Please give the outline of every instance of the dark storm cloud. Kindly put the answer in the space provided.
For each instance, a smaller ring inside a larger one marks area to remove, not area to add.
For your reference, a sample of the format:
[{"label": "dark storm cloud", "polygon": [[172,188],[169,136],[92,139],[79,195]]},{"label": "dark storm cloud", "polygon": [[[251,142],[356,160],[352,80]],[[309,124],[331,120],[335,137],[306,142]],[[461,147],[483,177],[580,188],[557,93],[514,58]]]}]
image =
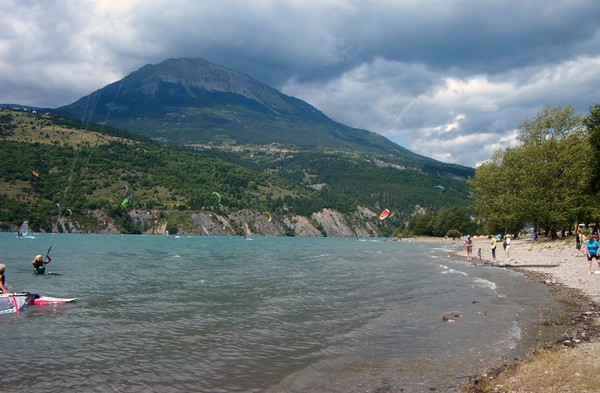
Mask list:
[{"label": "dark storm cloud", "polygon": [[515,128],[544,105],[570,105],[584,114],[590,104],[596,102],[600,78],[600,1],[435,1],[287,0],[223,1],[159,0],[131,1],[34,1],[4,0],[0,6],[0,101],[50,107],[65,105],[146,65],[177,57],[203,58],[244,73],[310,103],[338,122],[380,133],[409,149],[434,158],[473,166],[489,158],[494,150],[515,144]]}]

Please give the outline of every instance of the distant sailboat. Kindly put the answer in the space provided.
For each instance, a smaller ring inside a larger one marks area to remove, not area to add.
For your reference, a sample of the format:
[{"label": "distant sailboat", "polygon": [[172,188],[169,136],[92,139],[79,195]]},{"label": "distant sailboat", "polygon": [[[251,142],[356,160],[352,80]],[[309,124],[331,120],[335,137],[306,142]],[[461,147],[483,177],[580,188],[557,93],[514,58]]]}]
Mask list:
[{"label": "distant sailboat", "polygon": [[20,227],[18,233],[20,238],[21,237],[28,235],[29,228],[28,227],[28,222],[29,221],[25,220]]},{"label": "distant sailboat", "polygon": [[28,220],[25,220],[20,227],[18,232],[17,235],[22,238],[25,237],[30,238],[34,238],[31,236],[27,236],[29,235],[29,231]]}]

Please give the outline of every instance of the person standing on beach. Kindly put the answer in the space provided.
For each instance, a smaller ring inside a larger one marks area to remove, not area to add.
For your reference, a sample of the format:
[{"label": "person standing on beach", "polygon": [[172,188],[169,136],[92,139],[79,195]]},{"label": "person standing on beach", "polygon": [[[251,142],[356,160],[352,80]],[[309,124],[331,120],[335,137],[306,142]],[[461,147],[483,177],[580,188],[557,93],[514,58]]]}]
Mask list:
[{"label": "person standing on beach", "polygon": [[595,259],[600,269],[600,263],[598,251],[599,249],[599,244],[598,240],[594,239],[593,235],[590,235],[585,243],[586,248],[585,249],[585,253],[588,261],[589,269],[589,274],[592,274],[592,260]]},{"label": "person standing on beach", "polygon": [[473,243],[469,234],[466,238],[465,240],[465,244],[467,253],[467,261],[471,261],[472,259],[472,255]]},{"label": "person standing on beach", "polygon": [[510,258],[510,253],[511,239],[511,235],[505,235],[504,242],[503,242],[505,254],[506,254],[506,259],[509,260]]},{"label": "person standing on beach", "polygon": [[496,237],[491,235],[490,234],[489,239],[491,239],[490,245],[492,257],[492,262],[496,263],[496,248],[497,244]]},{"label": "person standing on beach", "polygon": [[582,253],[581,250],[582,237],[581,230],[582,229],[578,228],[576,233],[575,236],[576,249],[576,253],[575,257],[577,257]]}]

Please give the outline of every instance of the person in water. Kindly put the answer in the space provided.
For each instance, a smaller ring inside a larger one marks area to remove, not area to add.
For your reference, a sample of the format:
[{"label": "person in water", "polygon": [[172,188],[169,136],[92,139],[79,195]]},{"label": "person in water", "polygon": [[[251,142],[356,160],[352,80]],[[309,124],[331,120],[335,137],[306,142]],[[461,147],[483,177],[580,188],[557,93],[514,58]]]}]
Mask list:
[{"label": "person in water", "polygon": [[6,288],[6,278],[5,271],[6,267],[4,264],[0,264],[0,293],[4,294],[8,294],[12,293]]},{"label": "person in water", "polygon": [[49,255],[47,255],[47,259],[48,260],[44,261],[42,255],[37,255],[33,261],[32,260],[32,264],[34,268],[34,274],[45,274],[45,266],[51,262],[51,259]]}]

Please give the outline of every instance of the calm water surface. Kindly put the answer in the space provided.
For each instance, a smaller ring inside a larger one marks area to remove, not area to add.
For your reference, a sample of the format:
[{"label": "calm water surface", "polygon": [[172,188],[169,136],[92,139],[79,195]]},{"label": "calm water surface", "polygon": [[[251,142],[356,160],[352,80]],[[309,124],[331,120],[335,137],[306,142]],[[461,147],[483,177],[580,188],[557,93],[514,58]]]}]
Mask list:
[{"label": "calm water surface", "polygon": [[[553,306],[544,287],[528,283],[517,273],[448,259],[452,244],[394,242],[383,239],[236,237],[195,237],[35,234],[35,239],[17,239],[14,234],[0,234],[0,238],[10,289],[79,299],[74,304],[52,307],[30,307],[20,314],[0,316],[0,353],[3,358],[0,373],[3,392],[149,392],[370,392],[385,386],[394,391],[456,391],[467,376],[483,371],[488,365],[519,355],[519,349],[535,337],[535,323],[542,309]],[[51,243],[53,261],[47,268],[61,276],[32,276],[30,263],[36,253],[44,254]],[[458,311],[463,315],[453,323],[441,321],[445,312]]]}]

